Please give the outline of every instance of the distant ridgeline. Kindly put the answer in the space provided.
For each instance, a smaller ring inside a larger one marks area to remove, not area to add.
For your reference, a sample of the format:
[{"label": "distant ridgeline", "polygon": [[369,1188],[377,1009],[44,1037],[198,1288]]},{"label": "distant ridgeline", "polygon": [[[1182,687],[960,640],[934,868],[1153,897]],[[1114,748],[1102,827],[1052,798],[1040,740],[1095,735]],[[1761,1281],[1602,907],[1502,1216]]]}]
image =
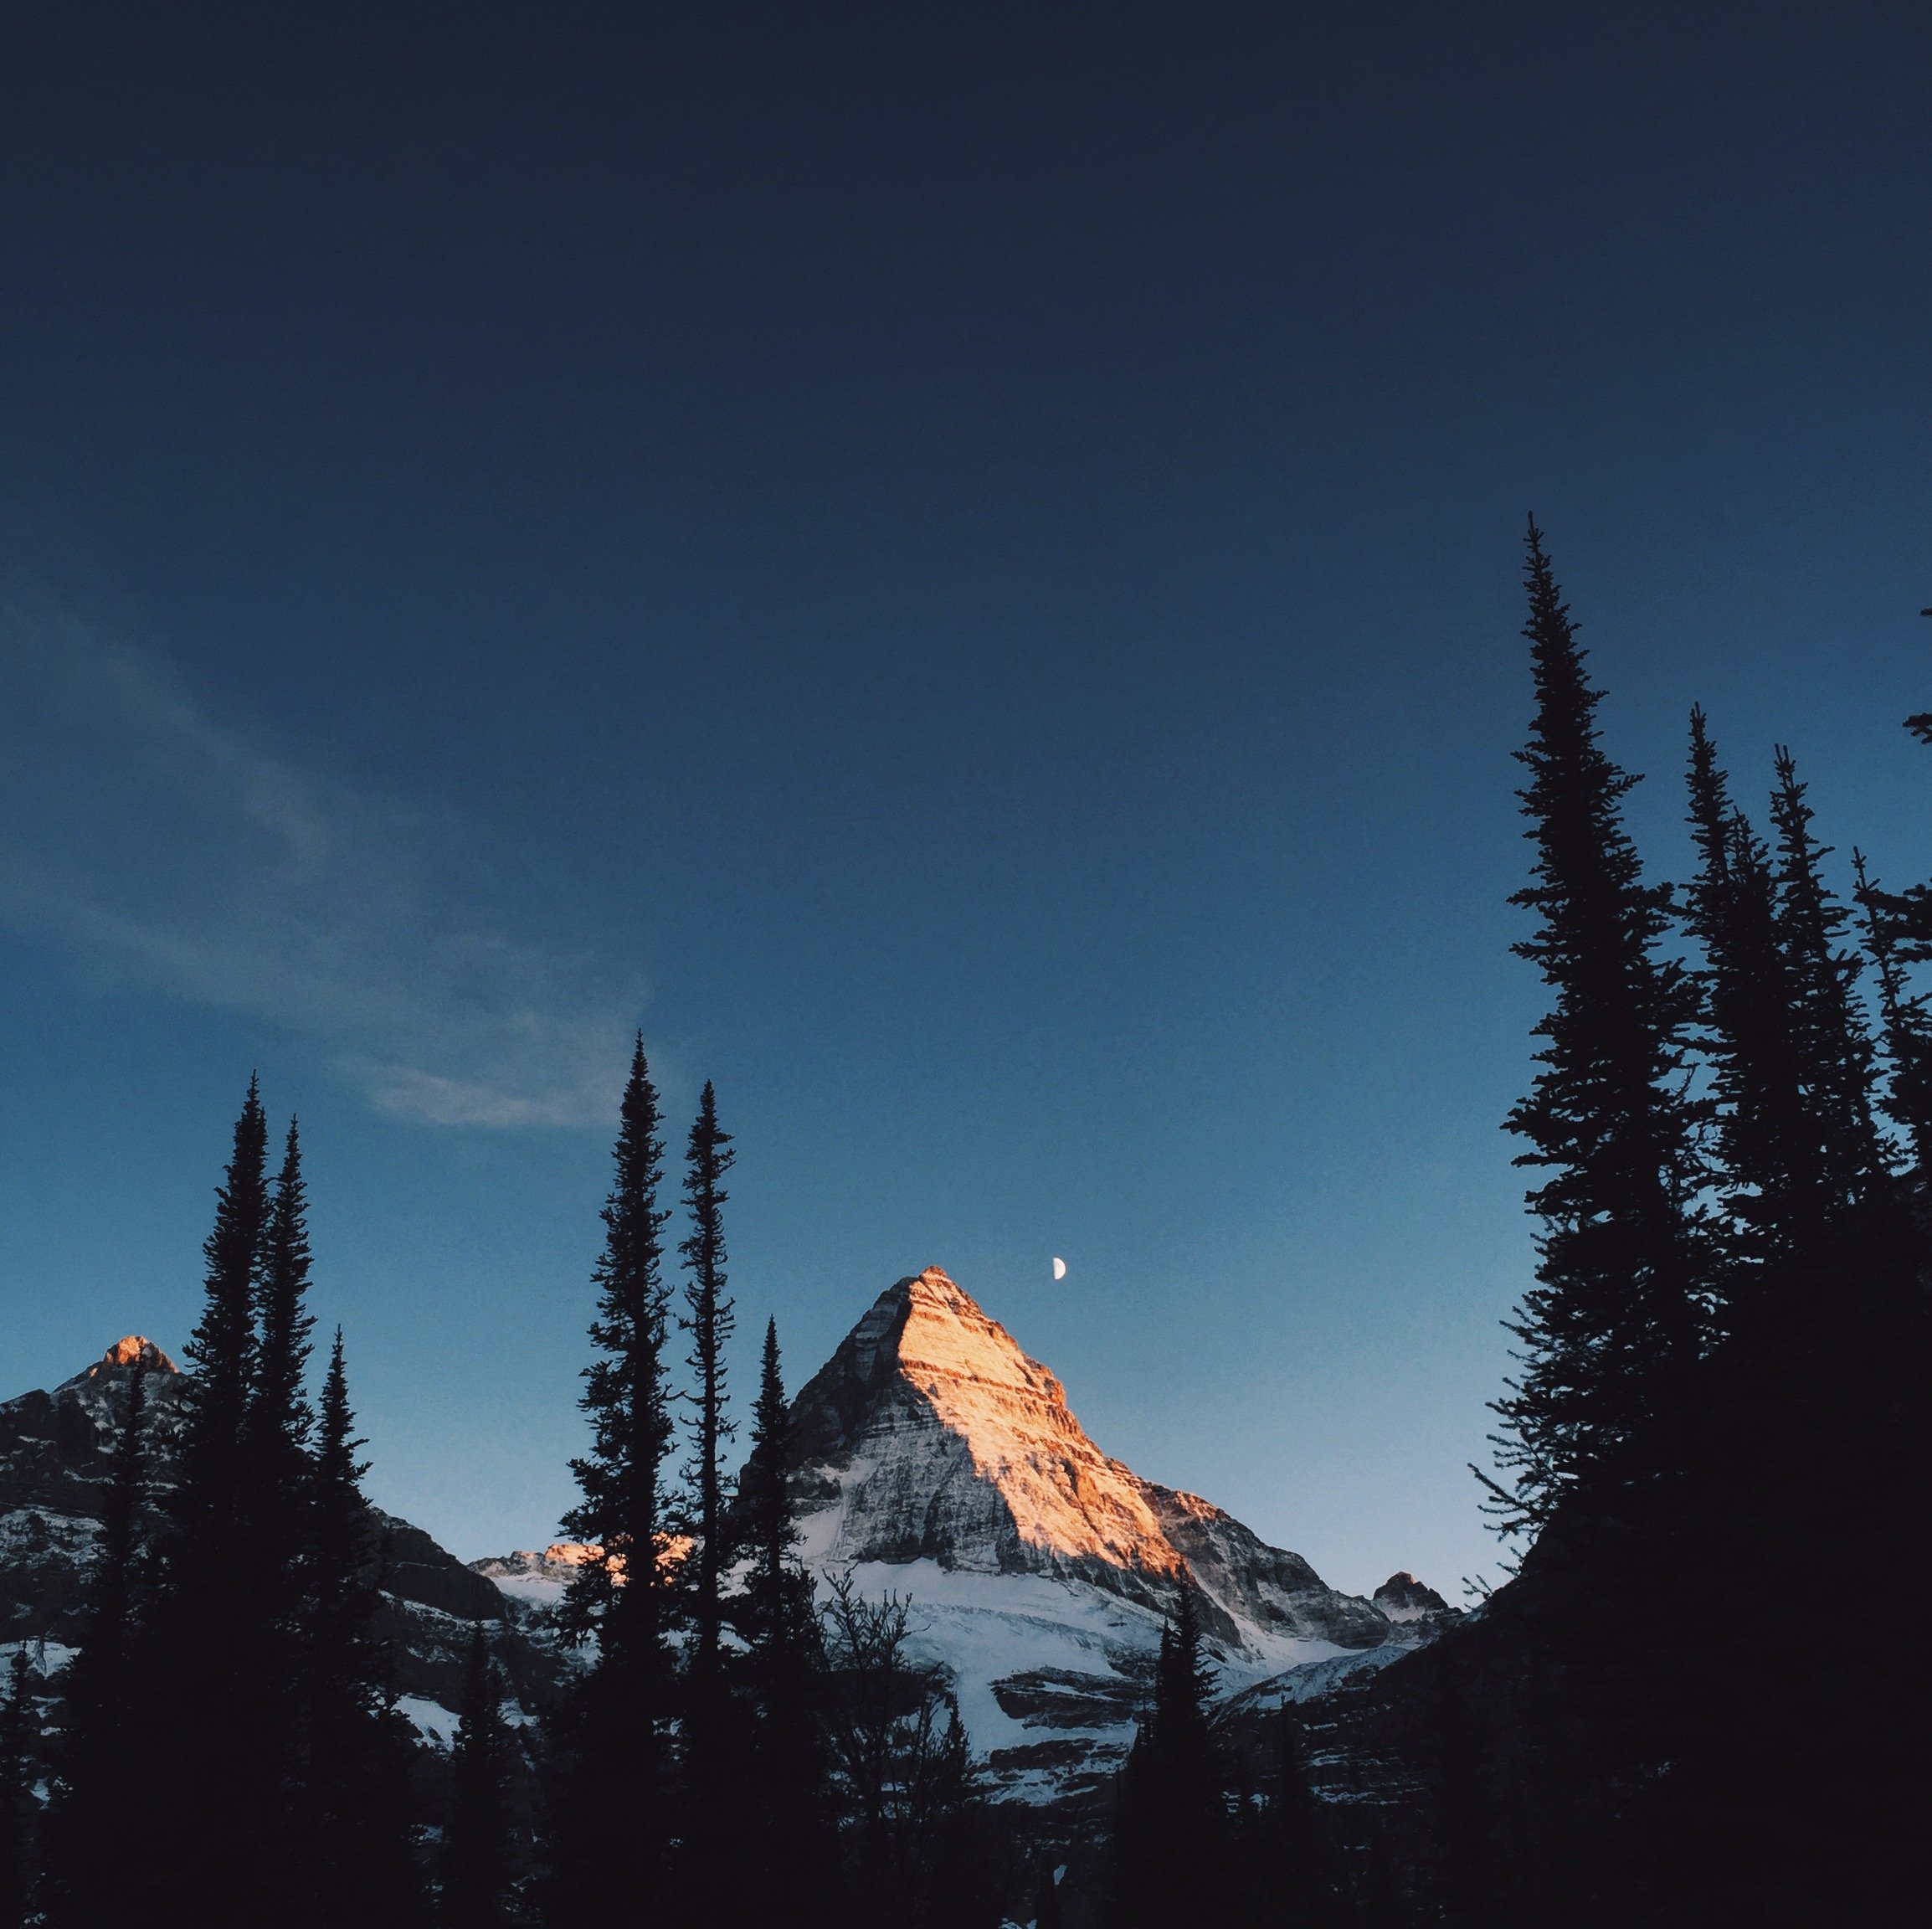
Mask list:
[{"label": "distant ridgeline", "polygon": [[[1247,1709],[1319,1695],[1414,1649],[1456,1617],[1438,1594],[1400,1573],[1368,1601],[1329,1589],[1301,1556],[1270,1546],[1210,1502],[1143,1479],[1096,1447],[1066,1406],[1062,1386],[937,1267],[883,1292],[792,1404],[791,1489],[798,1505],[802,1562],[818,1580],[849,1572],[868,1597],[897,1593],[913,1603],[913,1650],[947,1670],[994,1797],[1064,1810],[1068,1829],[1091,1833],[1149,1697],[1161,1633],[1184,1584],[1195,1587],[1220,1690]],[[66,1652],[80,1623],[132,1362],[146,1361],[150,1497],[172,1484],[183,1376],[152,1342],[128,1338],[70,1381],[0,1404],[0,1639],[45,1644],[50,1665]],[[373,1510],[383,1616],[398,1687],[427,1746],[444,1746],[457,1722],[470,1623],[487,1621],[515,1702],[535,1715],[552,1705],[573,1659],[546,1618],[596,1548],[573,1541],[464,1565],[417,1527]]]}]

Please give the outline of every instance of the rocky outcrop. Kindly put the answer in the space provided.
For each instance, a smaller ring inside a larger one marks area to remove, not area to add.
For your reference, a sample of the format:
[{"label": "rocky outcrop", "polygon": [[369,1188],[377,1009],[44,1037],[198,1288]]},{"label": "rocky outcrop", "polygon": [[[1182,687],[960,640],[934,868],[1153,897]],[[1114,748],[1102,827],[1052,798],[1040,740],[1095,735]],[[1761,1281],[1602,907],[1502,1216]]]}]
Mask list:
[{"label": "rocky outcrop", "polygon": [[[128,1387],[137,1361],[145,1367],[145,1478],[151,1527],[175,1480],[189,1378],[151,1340],[132,1335],[111,1345],[98,1361],[49,1391],[32,1391],[0,1404],[0,1641],[33,1640],[63,1648],[74,1635],[95,1560],[114,1445],[125,1419]],[[372,1545],[378,1553],[382,1598],[378,1629],[394,1659],[397,1687],[406,1695],[447,1708],[458,1705],[470,1626],[480,1618],[499,1625],[497,1652],[518,1699],[538,1705],[552,1693],[563,1664],[553,1644],[496,1588],[405,1520],[371,1510]]]}]

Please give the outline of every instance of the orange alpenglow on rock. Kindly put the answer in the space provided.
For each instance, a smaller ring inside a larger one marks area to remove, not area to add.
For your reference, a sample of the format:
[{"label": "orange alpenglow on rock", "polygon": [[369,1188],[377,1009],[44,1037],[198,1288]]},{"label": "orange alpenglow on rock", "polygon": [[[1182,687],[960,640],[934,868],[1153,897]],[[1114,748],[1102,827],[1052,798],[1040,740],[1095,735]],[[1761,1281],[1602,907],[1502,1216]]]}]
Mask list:
[{"label": "orange alpenglow on rock", "polygon": [[105,1371],[131,1368],[138,1362],[151,1372],[177,1373],[179,1368],[154,1342],[139,1335],[125,1336],[109,1347],[100,1361],[86,1370],[86,1377],[91,1378]]},{"label": "orange alpenglow on rock", "polygon": [[1191,1583],[1207,1631],[1220,1642],[1256,1649],[1282,1638],[1370,1647],[1385,1638],[1390,1623],[1369,1603],[1329,1590],[1301,1556],[1267,1545],[1236,1520],[1200,1497],[1143,1479],[1094,1443],[1069,1408],[1062,1384],[938,1267],[929,1267],[884,1292],[799,1396],[793,1410],[802,1553],[809,1566],[933,1561],[939,1569],[961,1574],[1029,1575],[1088,1584],[1164,1613]]}]

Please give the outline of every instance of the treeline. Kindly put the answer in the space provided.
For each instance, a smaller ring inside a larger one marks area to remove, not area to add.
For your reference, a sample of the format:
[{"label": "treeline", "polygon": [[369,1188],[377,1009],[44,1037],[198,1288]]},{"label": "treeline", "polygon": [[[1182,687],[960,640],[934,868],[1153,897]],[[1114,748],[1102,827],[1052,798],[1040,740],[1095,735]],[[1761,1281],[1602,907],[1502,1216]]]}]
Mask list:
[{"label": "treeline", "polygon": [[271,1179],[267,1118],[251,1083],[207,1243],[204,1309],[190,1344],[172,1481],[152,1477],[142,1362],[125,1387],[99,1544],[72,1659],[55,1676],[49,1721],[23,1644],[0,1690],[0,1928],[90,1929],[111,1923],[477,1929],[609,1921],[994,1929],[1016,1875],[1014,1850],[977,1797],[963,1725],[944,1679],[910,1652],[908,1603],[835,1587],[822,1612],[798,1557],[776,1326],[768,1325],[745,1464],[732,1481],[726,1350],[733,1330],[723,1217],[732,1150],[708,1084],[687,1145],[682,1191],[689,1232],[671,1253],[660,1106],[640,1042],[624,1097],[582,1404],[592,1427],[566,1531],[591,1545],[555,1623],[578,1659],[558,1705],[512,1723],[488,1623],[473,1625],[454,1746],[434,1767],[399,1707],[380,1622],[385,1550],[380,1518],[366,1501],[339,1332],[311,1405],[307,1208],[295,1127]]},{"label": "treeline", "polygon": [[[1932,1011],[1909,975],[1932,958],[1932,886],[1885,891],[1854,851],[1841,896],[1793,756],[1776,748],[1761,821],[1738,802],[1703,711],[1688,719],[1685,796],[1695,873],[1675,887],[1647,880],[1623,811],[1635,781],[1601,747],[1596,687],[1534,524],[1526,570],[1536,718],[1522,758],[1533,876],[1514,900],[1536,923],[1518,949],[1550,988],[1532,1089],[1506,1120],[1540,1178],[1528,1201],[1540,1222],[1536,1276],[1513,1325],[1519,1367],[1497,1411],[1496,1465],[1478,1474],[1498,1528],[1522,1550],[1514,1577],[1459,1627],[1323,1710],[1325,1803],[1312,1797],[1294,1710],[1260,1722],[1214,1721],[1197,1638],[1176,1625],[1164,1646],[1156,1705],[1123,1777],[1108,1852],[1041,1908],[1041,1921],[1134,1929],[1192,1915],[1227,1925],[1485,1925],[1597,1929],[1878,1921],[1925,1890],[1932,1868],[1932,1663],[1917,1622],[1932,1578]],[[1908,724],[1932,744],[1932,713]]]},{"label": "treeline", "polygon": [[[733,1327],[722,1215],[733,1152],[707,1083],[686,1148],[682,1191],[688,1233],[675,1247],[685,1280],[676,1306],[666,1273],[671,1209],[660,1203],[665,1153],[659,1099],[640,1042],[622,1103],[585,1393],[593,1447],[574,1466],[582,1498],[563,1526],[598,1551],[571,1583],[561,1620],[588,1659],[547,1736],[540,1865],[526,1903],[545,1922],[650,1921],[994,1929],[1012,1875],[1006,1844],[974,1790],[965,1730],[945,1680],[910,1654],[907,1603],[866,1600],[839,1584],[822,1613],[797,1554],[785,1397],[775,1326],[767,1325],[747,1457],[733,1488],[724,1470],[730,1421],[724,1351]],[[673,1328],[686,1342],[685,1387],[672,1389]],[[686,1458],[675,1472],[674,1399],[682,1407]]]},{"label": "treeline", "polygon": [[1390,1676],[1386,1692],[1429,1710],[1429,1746],[1411,1752],[1431,1788],[1436,1848],[1405,1920],[1608,1925],[1876,1921],[1926,1876],[1928,1649],[1913,1623],[1929,1578],[1932,1018],[1906,974],[1932,954],[1932,892],[1882,890],[1854,853],[1848,898],[1834,888],[1794,758],[1777,748],[1762,820],[1737,801],[1704,713],[1688,718],[1686,805],[1697,867],[1677,889],[1647,881],[1622,811],[1634,781],[1601,747],[1596,689],[1534,525],[1526,567],[1537,713],[1524,760],[1533,878],[1515,899],[1537,922],[1518,949],[1550,988],[1532,1089],[1508,1120],[1541,1179],[1529,1200],[1540,1222],[1536,1278],[1515,1322],[1520,1371],[1498,1411],[1497,1469],[1483,1478],[1498,1525],[1524,1547],[1518,1572],[1473,1623]]},{"label": "treeline", "polygon": [[[307,1395],[313,1321],[305,1305],[311,1267],[299,1137],[292,1123],[271,1181],[267,1116],[251,1083],[207,1243],[204,1309],[191,1340],[177,1449],[179,1478],[152,1509],[144,1434],[146,1362],[136,1358],[121,1408],[97,1556],[75,1655],[58,1679],[58,1718],[40,1738],[23,1649],[17,1659],[0,1758],[0,1798],[7,1805],[3,1921],[76,1929],[136,1921],[319,1925],[407,1914],[424,1894],[412,1805],[413,1730],[395,1708],[383,1648],[373,1636],[381,1552],[375,1517],[364,1499],[340,1334],[331,1348],[317,1405]],[[32,1762],[49,1783],[44,1813],[19,1798]]]}]

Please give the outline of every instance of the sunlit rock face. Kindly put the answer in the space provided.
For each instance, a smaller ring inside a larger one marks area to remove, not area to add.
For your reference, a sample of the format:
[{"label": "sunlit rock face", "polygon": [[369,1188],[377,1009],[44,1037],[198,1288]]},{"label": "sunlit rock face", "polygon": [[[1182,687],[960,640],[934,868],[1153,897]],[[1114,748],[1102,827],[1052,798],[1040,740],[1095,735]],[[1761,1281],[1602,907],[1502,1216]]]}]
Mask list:
[{"label": "sunlit rock face", "polygon": [[794,1402],[794,1491],[801,1505],[802,1557],[820,1576],[848,1570],[861,1593],[910,1599],[917,1649],[946,1669],[996,1796],[1097,1815],[1147,1700],[1162,1624],[1186,1582],[1196,1587],[1223,1691],[1234,1695],[1266,1680],[1289,1695],[1303,1672],[1393,1654],[1415,1638],[1370,1602],[1331,1590],[1299,1556],[1272,1547],[1210,1502],[1146,1480],[1097,1447],[1068,1407],[1061,1383],[941,1270],[932,1267],[882,1293]]},{"label": "sunlit rock face", "polygon": [[940,1269],[931,1267],[883,1293],[794,1403],[798,1490],[819,1561],[901,1563],[928,1559],[952,1571],[1035,1575],[1089,1582],[1159,1612],[1170,1607],[1184,1576],[1200,1591],[1210,1628],[1225,1645],[1261,1651],[1272,1636],[1369,1647],[1388,1637],[1389,1622],[1372,1604],[1329,1590],[1300,1556],[1267,1546],[1226,1513],[1196,1496],[1149,1483],[1099,1450],[1068,1407],[1062,1384]]},{"label": "sunlit rock face", "polygon": [[1031,1572],[1097,1579],[1151,1602],[1173,1586],[1182,1566],[1136,1476],[1097,1449],[1068,1409],[1061,1385],[936,1267],[885,1292],[794,1403],[799,1494],[810,1507],[835,1506],[840,1517],[830,1556],[861,1561],[932,1559],[949,1568],[984,1572]]}]

